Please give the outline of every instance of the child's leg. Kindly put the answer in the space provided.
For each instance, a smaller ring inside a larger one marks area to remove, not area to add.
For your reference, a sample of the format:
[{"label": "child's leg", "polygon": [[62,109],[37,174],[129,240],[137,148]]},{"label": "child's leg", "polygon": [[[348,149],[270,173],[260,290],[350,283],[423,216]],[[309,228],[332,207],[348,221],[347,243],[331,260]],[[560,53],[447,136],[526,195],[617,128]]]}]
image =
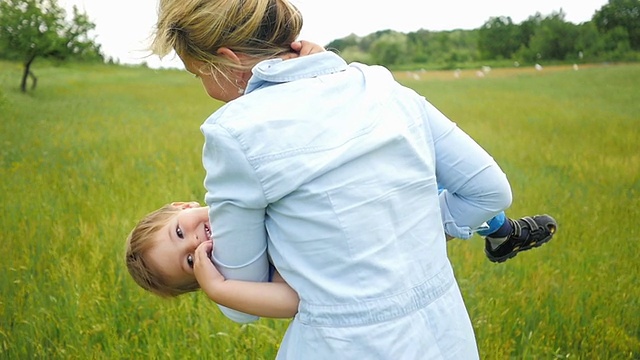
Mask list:
[{"label": "child's leg", "polygon": [[496,231],[485,236],[485,252],[490,261],[495,262],[503,262],[515,256],[520,252],[539,246],[551,240],[557,229],[557,222],[550,216],[545,214],[528,217],[524,217],[517,220],[507,219]]},{"label": "child's leg", "polygon": [[[502,212],[485,222],[489,227],[478,230],[477,234],[485,237],[485,253],[491,262],[503,262],[517,255],[517,253],[539,246],[551,240],[557,229],[557,222],[550,215],[538,215],[531,217],[525,217],[515,220],[506,217],[505,213]],[[438,184],[439,192],[444,189]]]},{"label": "child's leg", "polygon": [[506,232],[504,236],[509,235],[511,228],[509,222],[505,221],[507,220],[505,213],[502,212],[495,216],[491,219],[487,221],[488,228],[477,231],[477,235],[478,234],[482,236],[487,236],[496,233],[500,232],[501,233],[505,231],[504,226],[508,227],[509,232]]}]

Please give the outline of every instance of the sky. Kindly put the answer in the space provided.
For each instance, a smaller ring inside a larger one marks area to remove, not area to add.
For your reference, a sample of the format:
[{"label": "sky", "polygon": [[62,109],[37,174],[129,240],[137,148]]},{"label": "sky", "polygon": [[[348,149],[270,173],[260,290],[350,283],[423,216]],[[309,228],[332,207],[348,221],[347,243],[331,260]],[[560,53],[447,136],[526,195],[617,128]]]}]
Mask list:
[{"label": "sky", "polygon": [[[538,13],[544,16],[562,9],[565,14],[565,20],[577,24],[589,21],[595,12],[609,1],[604,0],[451,0],[438,2],[419,0],[402,0],[384,1],[362,0],[289,0],[300,9],[304,18],[304,24],[300,38],[325,45],[333,40],[353,34],[364,36],[376,31],[389,29],[407,33],[422,29],[436,31],[459,29],[471,30],[481,27],[489,18],[499,16],[509,16],[517,24]],[[181,62],[173,55],[161,60],[156,56],[149,56],[147,49],[157,16],[157,0],[58,0],[58,4],[66,9],[69,15],[74,5],[87,14],[96,27],[93,34],[97,43],[101,44],[104,54],[124,64],[137,64],[145,62],[152,68],[174,67],[181,68]]]}]

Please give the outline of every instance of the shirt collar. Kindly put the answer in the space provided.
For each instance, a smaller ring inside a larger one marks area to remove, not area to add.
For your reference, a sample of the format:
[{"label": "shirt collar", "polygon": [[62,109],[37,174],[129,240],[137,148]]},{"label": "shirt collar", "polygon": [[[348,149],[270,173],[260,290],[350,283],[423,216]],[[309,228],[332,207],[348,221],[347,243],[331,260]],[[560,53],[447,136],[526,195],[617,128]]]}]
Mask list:
[{"label": "shirt collar", "polygon": [[279,83],[283,83],[306,78],[311,78],[323,75],[344,71],[347,67],[346,62],[340,57],[334,53],[329,51],[324,52],[283,61],[281,58],[265,60],[257,64],[252,70],[252,76],[248,82],[245,94],[247,94],[258,89]]}]

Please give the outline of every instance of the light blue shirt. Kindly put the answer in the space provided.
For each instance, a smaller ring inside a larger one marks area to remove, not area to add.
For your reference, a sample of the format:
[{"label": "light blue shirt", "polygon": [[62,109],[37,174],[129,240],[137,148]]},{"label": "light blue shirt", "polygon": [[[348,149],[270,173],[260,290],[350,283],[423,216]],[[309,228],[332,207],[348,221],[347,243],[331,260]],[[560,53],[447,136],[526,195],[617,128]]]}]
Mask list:
[{"label": "light blue shirt", "polygon": [[[286,282],[300,295],[299,313],[291,324],[281,348],[279,358],[295,358],[299,351],[313,349],[319,359],[344,352],[344,343],[353,356],[370,354],[374,346],[383,358],[394,358],[392,350],[403,344],[393,335],[400,330],[424,334],[426,323],[448,322],[448,326],[456,326],[448,315],[425,315],[428,308],[446,296],[460,297],[446,253],[445,232],[457,237],[468,238],[475,228],[510,205],[511,193],[507,178],[489,154],[421,96],[395,82],[389,71],[381,67],[346,63],[331,51],[289,60],[267,60],[256,65],[244,95],[218,109],[201,127],[205,140],[203,162],[206,172],[205,184],[215,245],[213,259],[225,278],[267,282],[269,257]],[[445,303],[462,317],[466,337],[473,334],[461,299]],[[226,315],[239,323],[256,320],[251,316],[222,308]],[[431,319],[419,324],[412,323],[417,312]],[[377,339],[369,339],[372,326],[383,332]],[[428,341],[413,349],[418,355],[429,347]],[[437,180],[446,190],[438,194]]]}]

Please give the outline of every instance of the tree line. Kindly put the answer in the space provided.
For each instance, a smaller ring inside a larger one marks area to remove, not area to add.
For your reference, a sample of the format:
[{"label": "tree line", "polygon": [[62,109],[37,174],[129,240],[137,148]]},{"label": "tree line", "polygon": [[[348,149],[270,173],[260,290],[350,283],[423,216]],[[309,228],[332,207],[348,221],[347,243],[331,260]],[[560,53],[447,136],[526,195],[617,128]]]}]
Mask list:
[{"label": "tree line", "polygon": [[338,52],[347,60],[384,65],[393,68],[410,68],[423,67],[449,69],[474,65],[482,62],[497,64],[515,63],[524,64],[567,62],[640,61],[640,0],[610,0],[596,11],[591,20],[580,24],[574,24],[565,20],[566,14],[561,10],[545,16],[538,13],[517,24],[509,17],[503,16],[491,17],[479,29],[442,31],[419,30],[414,32],[404,33],[388,30],[378,31],[363,37],[352,35],[331,41],[326,47]]},{"label": "tree line", "polygon": [[[498,65],[513,62],[524,64],[559,62],[640,61],[640,0],[611,0],[596,11],[591,20],[580,24],[573,24],[565,20],[565,13],[561,10],[543,17],[539,12],[516,25],[509,16],[490,17],[479,29],[442,31],[419,30],[415,32],[403,33],[390,30],[378,31],[363,37],[353,35],[331,41],[326,48],[339,52],[346,60],[385,65],[391,68],[417,68],[421,67],[450,69],[475,66],[479,63]],[[23,63],[24,69],[20,88],[25,93],[28,79],[32,78],[32,89],[37,85],[37,79],[32,70],[32,64],[36,58],[48,58],[60,61],[70,60],[105,62],[100,46],[90,35],[95,26],[86,15],[74,7],[70,18],[55,0],[0,0],[0,59],[17,60]]]}]

